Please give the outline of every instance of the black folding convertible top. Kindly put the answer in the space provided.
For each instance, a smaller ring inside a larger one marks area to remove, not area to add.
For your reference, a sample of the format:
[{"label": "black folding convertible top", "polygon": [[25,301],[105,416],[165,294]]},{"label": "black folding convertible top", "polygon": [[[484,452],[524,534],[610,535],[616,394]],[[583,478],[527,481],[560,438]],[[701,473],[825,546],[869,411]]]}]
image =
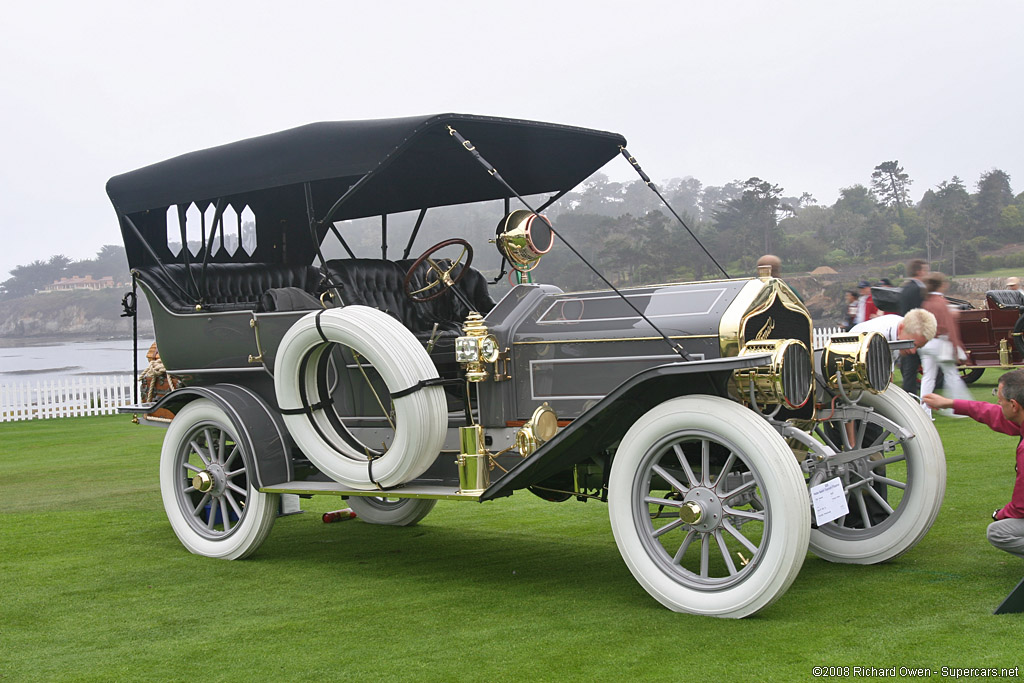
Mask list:
[{"label": "black folding convertible top", "polygon": [[113,205],[123,214],[321,180],[344,179],[348,186],[374,172],[374,180],[358,191],[358,200],[340,209],[337,220],[419,208],[472,202],[503,197],[507,194],[448,133],[449,124],[470,140],[521,195],[572,188],[611,159],[626,140],[618,134],[539,122],[455,114],[390,119],[317,123],[186,154],[111,178],[106,188]]},{"label": "black folding convertible top", "polygon": [[[245,203],[254,208],[262,226],[275,225],[289,234],[286,262],[309,262],[315,248],[309,234],[307,189],[315,219],[321,220],[342,196],[353,190],[330,218],[335,221],[509,197],[510,193],[449,133],[449,125],[471,142],[521,196],[570,190],[614,157],[626,140],[618,134],[556,124],[460,114],[443,114],[405,118],[317,123],[190,153],[114,177],[107,182],[107,192],[117,212],[132,266],[151,260],[124,219],[130,218],[146,241],[164,260],[167,229],[163,215],[168,206],[198,204],[201,208],[222,200],[240,209]],[[283,243],[278,237],[262,236],[260,250]],[[316,239],[322,240],[327,227],[319,226]]]}]

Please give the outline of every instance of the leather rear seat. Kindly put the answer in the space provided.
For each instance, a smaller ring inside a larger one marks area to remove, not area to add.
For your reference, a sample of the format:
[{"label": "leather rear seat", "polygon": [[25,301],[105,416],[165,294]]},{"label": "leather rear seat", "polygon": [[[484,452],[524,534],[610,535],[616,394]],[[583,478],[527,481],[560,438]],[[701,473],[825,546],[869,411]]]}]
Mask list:
[{"label": "leather rear seat", "polygon": [[1024,309],[1024,292],[1017,290],[990,290],[986,292],[986,298],[989,308],[1011,308]]},{"label": "leather rear seat", "polygon": [[318,295],[322,278],[320,271],[311,265],[299,266],[278,264],[218,263],[207,264],[204,271],[202,264],[167,264],[166,271],[158,266],[148,266],[135,269],[138,278],[149,287],[160,301],[170,310],[177,313],[195,312],[197,303],[202,306],[201,310],[209,312],[253,310],[266,290],[287,287],[297,287],[314,296]]}]

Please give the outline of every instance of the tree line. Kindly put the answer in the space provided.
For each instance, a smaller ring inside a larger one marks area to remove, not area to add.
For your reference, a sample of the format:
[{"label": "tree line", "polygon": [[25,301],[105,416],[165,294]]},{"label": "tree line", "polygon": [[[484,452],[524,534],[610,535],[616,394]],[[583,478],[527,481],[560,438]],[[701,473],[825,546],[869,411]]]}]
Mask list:
[{"label": "tree line", "polygon": [[[773,252],[783,259],[787,273],[806,271],[819,267],[877,269],[880,263],[893,262],[892,270],[879,274],[901,276],[904,261],[920,256],[950,275],[963,275],[999,267],[1024,266],[1024,252],[1005,251],[1006,245],[1024,242],[1024,193],[1014,195],[1007,172],[997,169],[982,173],[971,191],[957,175],[924,192],[916,203],[910,200],[911,177],[897,161],[885,161],[874,168],[867,183],[843,188],[833,206],[821,206],[810,194],[788,195],[781,186],[756,177],[719,186],[703,186],[695,178],[675,179],[658,188],[689,229],[682,227],[641,180],[616,184],[600,174],[591,178],[578,192],[568,194],[553,217],[556,230],[585,239],[591,258],[619,283],[648,283],[707,278],[723,273],[696,243],[698,239],[729,275],[751,274],[758,256]],[[540,267],[570,276],[577,276],[571,288],[597,287],[598,280],[567,262],[565,252],[547,256]],[[982,257],[983,252],[1001,252]]]},{"label": "tree line", "polygon": [[[982,173],[971,189],[957,175],[925,191],[917,203],[911,200],[912,177],[897,161],[884,161],[865,175],[866,183],[843,188],[833,206],[824,206],[808,193],[789,194],[778,185],[758,177],[707,187],[694,177],[676,178],[658,185],[658,190],[686,226],[681,225],[643,181],[615,182],[599,172],[545,211],[558,232],[615,284],[634,285],[750,274],[759,255],[772,252],[783,258],[786,273],[806,271],[825,265],[835,268],[875,268],[886,261],[897,265],[881,275],[902,276],[902,262],[920,256],[950,275],[964,275],[981,270],[1024,265],[1024,251],[1004,250],[1005,245],[1024,242],[1024,193],[1014,195],[1007,172],[997,169]],[[10,278],[0,284],[0,298],[24,297],[62,277],[81,275],[125,277],[128,269],[123,247],[106,244],[94,258],[74,262],[61,254],[12,269]],[[479,246],[494,238],[494,227],[503,212],[499,202],[488,205],[471,205],[431,210],[410,256],[432,243],[460,235]],[[600,280],[573,253],[556,242],[556,248],[540,262],[534,279],[553,282],[570,291],[603,286]],[[357,257],[380,258],[378,222],[367,219],[338,225]],[[404,255],[403,219],[393,220],[388,257],[396,260]],[[476,266],[492,274],[497,273],[497,257],[478,252]]]}]

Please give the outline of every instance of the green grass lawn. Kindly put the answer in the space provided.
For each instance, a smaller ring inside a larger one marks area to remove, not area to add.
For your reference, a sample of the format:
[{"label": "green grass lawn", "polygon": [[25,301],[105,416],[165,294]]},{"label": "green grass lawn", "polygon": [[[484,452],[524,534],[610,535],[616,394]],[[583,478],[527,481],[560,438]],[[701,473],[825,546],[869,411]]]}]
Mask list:
[{"label": "green grass lawn", "polygon": [[[324,526],[319,514],[345,505],[333,496],[302,501],[306,514],[279,519],[267,543],[250,559],[230,563],[193,556],[180,546],[164,516],[156,478],[161,429],[134,425],[124,416],[0,424],[0,680],[404,680],[775,681],[810,680],[813,666],[1013,667],[1019,664],[1024,615],[991,616],[991,612],[1024,575],[1024,561],[993,549],[984,538],[989,516],[1011,493],[1015,440],[970,421],[937,417],[948,461],[947,496],[933,529],[916,548],[894,561],[872,567],[832,564],[809,555],[789,593],[751,619],[732,621],[672,613],[659,605],[634,581],[615,548],[604,503],[546,503],[525,492],[492,503],[441,502],[420,525],[409,528],[377,527],[357,521]],[[990,370],[971,390],[988,401],[997,374]]]}]

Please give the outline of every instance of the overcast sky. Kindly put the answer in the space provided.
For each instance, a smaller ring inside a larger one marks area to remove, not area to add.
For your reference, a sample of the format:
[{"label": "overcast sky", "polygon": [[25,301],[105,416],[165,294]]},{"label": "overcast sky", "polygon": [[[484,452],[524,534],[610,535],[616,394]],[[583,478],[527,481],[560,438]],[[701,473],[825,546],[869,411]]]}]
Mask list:
[{"label": "overcast sky", "polygon": [[[89,258],[104,244],[122,242],[103,186],[110,176],[189,151],[312,122],[454,112],[497,115],[579,125],[623,133],[631,151],[655,180],[690,175],[711,186],[756,175],[784,187],[788,196],[810,191],[822,204],[833,204],[841,187],[868,182],[875,164],[897,158],[913,179],[912,197],[957,174],[972,188],[981,173],[998,167],[1009,173],[1014,191],[1024,190],[1024,39],[1024,3],[1017,0],[793,2],[654,1],[580,2],[301,2],[46,2],[5,4],[0,55],[2,141],[0,280],[15,266],[62,253],[74,259]],[[615,180],[634,178],[620,158],[604,169]]]}]

